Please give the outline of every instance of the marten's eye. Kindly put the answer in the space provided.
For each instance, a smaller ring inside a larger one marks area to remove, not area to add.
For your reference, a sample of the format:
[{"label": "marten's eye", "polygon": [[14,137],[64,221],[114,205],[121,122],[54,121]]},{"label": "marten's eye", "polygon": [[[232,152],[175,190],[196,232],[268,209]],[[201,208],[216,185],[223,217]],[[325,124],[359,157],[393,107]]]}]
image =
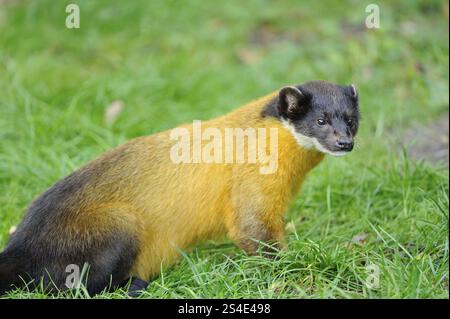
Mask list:
[{"label": "marten's eye", "polygon": [[320,118],[318,119],[317,120],[317,124],[321,126],[322,126],[326,124],[326,121],[324,119]]},{"label": "marten's eye", "polygon": [[348,119],[347,118],[346,123],[348,126],[352,126],[354,123],[353,119]]}]

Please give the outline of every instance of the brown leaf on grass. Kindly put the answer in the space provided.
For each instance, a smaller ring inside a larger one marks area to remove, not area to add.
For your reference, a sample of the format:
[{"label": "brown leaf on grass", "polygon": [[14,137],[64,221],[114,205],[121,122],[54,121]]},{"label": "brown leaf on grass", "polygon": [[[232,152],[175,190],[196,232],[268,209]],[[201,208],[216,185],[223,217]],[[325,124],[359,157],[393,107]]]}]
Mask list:
[{"label": "brown leaf on grass", "polygon": [[367,233],[361,233],[356,235],[352,238],[351,242],[357,244],[361,246],[365,244],[367,239],[368,235]]},{"label": "brown leaf on grass", "polygon": [[288,222],[285,226],[285,231],[288,233],[294,233],[295,231],[295,226],[294,222],[290,221],[292,222]]},{"label": "brown leaf on grass", "polygon": [[113,102],[106,108],[106,109],[104,117],[106,123],[110,125],[111,124],[113,124],[123,109],[123,102],[118,100]]},{"label": "brown leaf on grass", "polygon": [[284,290],[286,285],[285,283],[280,281],[276,281],[271,284],[269,288],[270,290],[276,293],[280,293]]}]

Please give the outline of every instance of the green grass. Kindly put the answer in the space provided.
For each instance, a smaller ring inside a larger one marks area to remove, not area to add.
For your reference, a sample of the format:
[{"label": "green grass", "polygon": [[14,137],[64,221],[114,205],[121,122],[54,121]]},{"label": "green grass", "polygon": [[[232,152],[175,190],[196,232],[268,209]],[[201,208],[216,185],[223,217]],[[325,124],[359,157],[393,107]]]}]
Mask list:
[{"label": "green grass", "polygon": [[[163,271],[151,284],[145,298],[240,298],[244,297],[297,298],[448,298],[448,170],[413,161],[398,144],[399,137],[412,123],[430,123],[448,109],[448,1],[380,1],[381,29],[365,30],[365,1],[249,1],[125,1],[56,1],[52,0],[12,1],[0,5],[0,245],[5,246],[10,227],[19,223],[29,202],[57,180],[108,149],[134,137],[153,133],[195,119],[207,119],[227,112],[245,102],[285,85],[319,78],[340,83],[356,83],[360,92],[362,119],[357,149],[345,158],[329,158],[313,171],[287,214],[289,249],[273,260],[246,256],[230,243],[207,243],[184,255],[178,264]],[[81,10],[81,29],[65,29],[65,4],[77,2]],[[122,100],[125,108],[113,125],[104,122],[104,110],[115,100]],[[367,265],[375,265],[380,271],[379,289],[366,287]],[[44,292],[14,291],[9,298],[49,298]],[[100,294],[97,298],[124,298],[123,290],[110,294]],[[366,238],[358,244],[351,241],[355,236]],[[81,289],[71,297],[87,297]]]}]

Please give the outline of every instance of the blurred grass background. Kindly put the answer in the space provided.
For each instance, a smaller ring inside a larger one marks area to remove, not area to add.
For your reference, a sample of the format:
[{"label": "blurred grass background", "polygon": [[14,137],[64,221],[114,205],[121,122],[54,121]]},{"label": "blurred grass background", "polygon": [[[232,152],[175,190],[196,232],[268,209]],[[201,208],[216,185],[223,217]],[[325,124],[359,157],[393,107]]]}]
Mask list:
[{"label": "blurred grass background", "polygon": [[[195,119],[205,120],[225,113],[244,103],[288,84],[320,79],[344,84],[355,83],[358,87],[363,118],[357,149],[345,158],[329,158],[312,173],[288,213],[289,251],[281,253],[281,260],[272,262],[244,255],[231,245],[210,243],[190,253],[176,266],[164,271],[150,286],[148,297],[327,297],[448,298],[448,168],[413,160],[401,142],[405,132],[416,124],[431,125],[448,111],[448,1],[379,1],[381,28],[369,30],[365,26],[367,1],[238,1],[214,2],[196,0],[188,1],[105,1],[1,0],[0,5],[0,247],[6,244],[9,229],[20,221],[29,202],[56,181],[106,150],[136,136],[150,134]],[[67,29],[65,6],[74,2],[80,6],[81,29]],[[367,264],[376,264],[381,270],[380,289],[368,289],[364,284]],[[105,112],[114,101],[122,101],[124,108],[113,124],[105,122]],[[43,294],[17,291],[12,297],[47,297]],[[122,297],[122,292],[102,296]]]}]

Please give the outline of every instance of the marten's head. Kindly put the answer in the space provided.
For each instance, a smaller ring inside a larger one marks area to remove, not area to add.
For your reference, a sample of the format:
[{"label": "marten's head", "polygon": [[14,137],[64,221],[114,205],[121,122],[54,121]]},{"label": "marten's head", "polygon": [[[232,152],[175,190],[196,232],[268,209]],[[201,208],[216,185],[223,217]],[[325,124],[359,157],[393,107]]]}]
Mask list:
[{"label": "marten's head", "polygon": [[268,105],[263,114],[278,117],[292,133],[300,145],[307,149],[312,149],[337,156],[344,155],[352,150],[354,145],[354,138],[357,132],[360,117],[358,106],[358,94],[354,85],[342,86],[323,81],[313,81],[297,86],[288,86],[281,89],[277,98]]}]

